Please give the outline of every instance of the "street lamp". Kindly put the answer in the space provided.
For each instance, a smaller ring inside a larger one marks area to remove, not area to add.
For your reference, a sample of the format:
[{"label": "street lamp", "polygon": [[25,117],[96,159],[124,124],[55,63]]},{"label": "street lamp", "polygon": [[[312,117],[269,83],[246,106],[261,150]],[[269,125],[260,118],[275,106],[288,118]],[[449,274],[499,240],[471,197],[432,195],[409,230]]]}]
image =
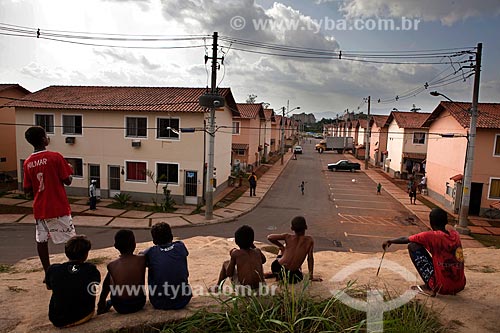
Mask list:
[{"label": "street lamp", "polygon": [[285,111],[285,107],[282,107],[282,111],[281,130],[281,165],[283,165],[284,161],[284,124],[285,116],[291,112],[295,110],[300,109],[300,106],[296,107],[291,110],[289,108],[289,100],[287,100],[286,114]]}]

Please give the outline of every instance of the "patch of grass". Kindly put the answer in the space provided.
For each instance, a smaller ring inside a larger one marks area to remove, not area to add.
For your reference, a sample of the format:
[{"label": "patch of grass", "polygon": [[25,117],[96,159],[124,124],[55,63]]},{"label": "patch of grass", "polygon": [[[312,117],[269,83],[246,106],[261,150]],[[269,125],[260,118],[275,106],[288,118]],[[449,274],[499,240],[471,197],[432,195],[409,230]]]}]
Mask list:
[{"label": "patch of grass", "polygon": [[106,263],[111,259],[107,257],[98,257],[90,259],[89,259],[86,261],[95,265],[100,265]]},{"label": "patch of grass", "polygon": [[275,246],[265,245],[267,246],[263,246],[260,248],[262,252],[263,251],[277,255],[278,255],[279,251],[279,249]]},{"label": "patch of grass", "polygon": [[0,273],[8,273],[12,271],[13,269],[13,265],[5,264],[0,264]]},{"label": "patch of grass", "polygon": [[[320,299],[310,296],[306,291],[308,283],[306,281],[303,285],[285,286],[274,296],[235,296],[227,298],[215,298],[219,303],[217,308],[199,310],[191,317],[164,326],[162,332],[166,333],[195,332],[305,332],[363,332],[367,330],[366,313],[349,307],[336,298]],[[445,331],[435,314],[428,309],[421,302],[413,301],[384,314],[384,332],[441,332]]]},{"label": "patch of grass", "polygon": [[485,246],[488,247],[492,246],[498,249],[500,249],[500,236],[489,235],[471,234],[471,236]]},{"label": "patch of grass", "polygon": [[43,271],[43,269],[41,266],[40,268],[36,268],[30,269],[25,271],[25,273],[32,273],[39,272]]}]

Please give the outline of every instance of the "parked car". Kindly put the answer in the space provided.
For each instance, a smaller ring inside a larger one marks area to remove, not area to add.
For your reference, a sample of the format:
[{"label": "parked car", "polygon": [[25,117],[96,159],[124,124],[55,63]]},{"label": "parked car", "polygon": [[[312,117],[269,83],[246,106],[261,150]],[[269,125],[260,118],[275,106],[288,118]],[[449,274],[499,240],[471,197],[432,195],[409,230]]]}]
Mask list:
[{"label": "parked car", "polygon": [[351,162],[347,160],[340,160],[337,162],[328,164],[328,170],[334,171],[341,170],[345,170],[353,172],[353,171],[361,169],[360,164],[355,162]]},{"label": "parked car", "polygon": [[296,154],[302,154],[303,152],[303,150],[301,146],[295,146],[293,151],[295,155]]}]

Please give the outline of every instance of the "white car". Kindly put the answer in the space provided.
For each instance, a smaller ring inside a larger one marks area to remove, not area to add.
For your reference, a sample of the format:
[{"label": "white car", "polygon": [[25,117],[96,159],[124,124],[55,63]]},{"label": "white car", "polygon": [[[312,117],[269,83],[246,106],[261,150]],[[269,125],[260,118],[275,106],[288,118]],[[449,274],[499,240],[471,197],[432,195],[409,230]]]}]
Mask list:
[{"label": "white car", "polygon": [[296,154],[302,154],[303,152],[303,150],[301,146],[295,146],[293,151],[295,155]]}]

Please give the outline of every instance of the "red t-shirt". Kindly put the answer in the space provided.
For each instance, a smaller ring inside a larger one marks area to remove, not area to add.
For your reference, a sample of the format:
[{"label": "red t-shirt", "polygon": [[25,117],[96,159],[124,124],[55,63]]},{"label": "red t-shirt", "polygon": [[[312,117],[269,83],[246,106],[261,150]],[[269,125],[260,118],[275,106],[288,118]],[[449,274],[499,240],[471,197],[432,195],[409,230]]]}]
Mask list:
[{"label": "red t-shirt", "polygon": [[413,235],[409,237],[410,242],[414,242],[423,245],[432,256],[434,271],[434,279],[429,280],[429,287],[441,294],[455,294],[464,289],[466,283],[466,279],[464,273],[464,263],[463,250],[458,232],[454,230],[449,230],[449,234],[442,231],[428,231]]},{"label": "red t-shirt", "polygon": [[60,153],[48,151],[39,151],[31,154],[25,161],[23,166],[24,172],[24,183],[23,187],[26,189],[32,188],[34,196],[33,211],[35,219],[47,219],[70,215],[71,213],[69,202],[67,198],[65,189],[62,181],[72,175],[72,169]]}]

